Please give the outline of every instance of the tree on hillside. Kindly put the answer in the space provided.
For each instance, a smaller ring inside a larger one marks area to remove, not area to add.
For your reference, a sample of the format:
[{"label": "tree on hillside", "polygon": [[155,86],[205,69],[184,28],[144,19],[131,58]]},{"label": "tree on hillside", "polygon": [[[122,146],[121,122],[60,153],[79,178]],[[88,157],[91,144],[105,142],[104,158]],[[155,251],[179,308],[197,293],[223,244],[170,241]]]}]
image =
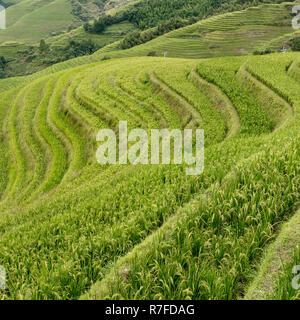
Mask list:
[{"label": "tree on hillside", "polygon": [[46,43],[44,39],[43,38],[40,42],[39,48],[40,52],[44,53],[44,52],[48,51],[49,47]]},{"label": "tree on hillside", "polygon": [[3,71],[4,71],[7,64],[7,61],[4,56],[0,56],[0,67],[2,70]]},{"label": "tree on hillside", "polygon": [[4,56],[0,56],[0,79],[3,78],[7,77],[6,68],[8,62],[5,58]]},{"label": "tree on hillside", "polygon": [[78,57],[79,56],[92,54],[93,53],[98,49],[96,45],[93,41],[89,39],[89,40],[78,41],[72,40],[69,43],[68,47],[67,48],[66,47],[67,51],[68,58]]},{"label": "tree on hillside", "polygon": [[294,51],[300,51],[300,37],[296,37],[298,38],[294,38],[291,42],[291,49]]}]

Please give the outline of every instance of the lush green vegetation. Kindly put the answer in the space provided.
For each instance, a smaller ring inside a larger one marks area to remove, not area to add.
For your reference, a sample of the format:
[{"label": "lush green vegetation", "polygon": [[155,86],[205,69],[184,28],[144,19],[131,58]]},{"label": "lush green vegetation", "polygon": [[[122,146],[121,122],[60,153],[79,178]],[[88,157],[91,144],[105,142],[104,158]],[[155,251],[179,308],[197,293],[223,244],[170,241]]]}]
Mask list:
[{"label": "lush green vegetation", "polygon": [[[143,1],[139,1],[126,9],[121,11],[116,14],[103,16],[96,20],[95,20],[93,25],[86,24],[86,29],[89,31],[99,33],[103,32],[106,26],[123,21],[128,21],[134,24],[138,29],[143,30],[157,26],[161,23],[168,21],[175,18],[190,19],[190,23],[196,22],[194,19],[199,20],[214,15],[230,11],[240,10],[260,3],[269,2],[269,1],[260,0],[256,1],[248,0],[244,1],[236,0],[167,0],[163,1],[159,0],[145,0]],[[285,2],[280,0],[279,0],[271,2],[275,3]]]},{"label": "lush green vegetation", "polygon": [[[256,50],[260,52],[268,53],[272,51],[280,51],[285,44],[289,41],[291,37],[299,33],[292,28],[291,21],[291,3],[277,4],[266,4],[256,7],[252,7],[244,10],[212,17],[201,21],[195,24],[168,33],[155,39],[148,41],[152,37],[152,33],[156,33],[158,29],[149,30],[142,32],[136,32],[132,35],[127,36],[123,41],[104,48],[97,53],[100,54],[104,51],[112,57],[145,56],[151,52],[158,56],[163,56],[164,52],[169,57],[196,58],[205,58],[229,55],[240,55],[251,54]],[[123,44],[125,48],[130,47],[140,43],[144,43],[128,50],[120,50]]]},{"label": "lush green vegetation", "polygon": [[86,20],[97,18],[105,12],[114,7],[127,2],[123,0],[110,1],[106,0],[91,0],[87,1],[81,0],[56,0],[52,1],[44,0],[21,0],[17,1],[2,1],[2,3],[7,9],[7,30],[0,30],[0,43],[13,40],[25,43],[29,43],[33,44],[43,38],[57,35],[80,26]]},{"label": "lush green vegetation", "polygon": [[292,39],[291,43],[291,47],[293,51],[300,51],[300,37],[295,37],[297,38]]},{"label": "lush green vegetation", "polygon": [[[282,265],[282,271],[277,274],[276,283],[276,287],[274,291],[270,294],[268,296],[269,299],[284,300],[300,300],[300,294],[299,290],[295,290],[290,284],[292,283],[293,279],[297,274],[291,272],[295,266],[300,266],[300,258],[298,242],[294,249],[294,253],[290,259]],[[299,236],[299,234],[296,235]]]},{"label": "lush green vegetation", "polygon": [[[0,290],[0,299],[221,299],[262,298],[299,299],[299,292],[291,287],[292,269],[295,263],[299,264],[300,142],[300,54],[296,52],[274,53],[253,56],[253,50],[279,49],[289,34],[289,40],[297,34],[290,27],[290,3],[270,4],[213,17],[171,32],[126,50],[120,50],[120,42],[106,46],[93,54],[95,44],[82,36],[65,43],[64,37],[41,42],[27,54],[50,57],[52,44],[61,42],[63,51],[75,58],[54,65],[28,76],[0,80],[0,265],[4,266],[8,276],[5,290]],[[186,176],[186,165],[98,165],[95,156],[98,145],[96,136],[99,129],[110,128],[118,130],[119,120],[128,120],[128,129],[178,128],[205,129],[205,167],[202,175]],[[7,72],[8,65],[5,55],[0,60],[0,72]],[[167,51],[167,57],[154,57]]]},{"label": "lush green vegetation", "polygon": [[[140,30],[150,29],[145,32],[136,30],[126,36],[121,43],[120,48],[127,49],[132,47],[149,41],[159,36],[171,31],[196,22],[198,20],[220,13],[238,10],[269,1],[258,1],[220,0],[204,0],[200,1],[196,0],[169,0],[165,1],[157,0],[146,0],[140,1],[126,9],[119,12],[113,15],[105,15],[94,21],[94,24],[87,23],[83,26],[86,32],[99,34],[103,33],[108,26],[124,21],[128,21],[134,25]],[[274,2],[278,3],[283,2],[279,0]]]},{"label": "lush green vegetation", "polygon": [[[29,82],[1,93],[2,130],[1,188],[2,192],[0,225],[1,239],[0,264],[6,267],[9,277],[6,290],[1,292],[3,299],[75,299],[84,294],[88,297],[135,298],[160,298],[231,299],[243,296],[264,250],[277,234],[277,227],[292,216],[299,201],[299,126],[298,111],[300,107],[299,82],[287,72],[291,63],[299,59],[299,54],[280,54],[260,57],[234,58],[221,58],[207,61],[154,58],[140,58],[112,60],[73,68],[39,77]],[[100,128],[114,127],[126,118],[129,128],[201,127],[205,129],[206,161],[204,174],[194,177],[186,177],[184,165],[168,166],[99,166],[95,160],[95,135]]]},{"label": "lush green vegetation", "polygon": [[[214,162],[214,156],[210,157],[210,150],[214,152],[224,168],[227,156],[232,160],[236,155],[235,150],[239,149],[238,154],[248,151],[249,158],[244,158],[219,181],[207,187],[184,206],[156,232],[151,235],[127,255],[119,260],[112,269],[85,297],[93,298],[186,299],[229,299],[241,297],[249,281],[252,277],[253,265],[258,262],[263,248],[276,234],[277,218],[282,221],[288,219],[289,213],[293,214],[299,199],[299,170],[296,163],[299,158],[299,145],[290,145],[284,132],[291,130],[289,137],[296,135],[298,124],[292,120],[288,123],[283,121],[278,129],[272,133],[258,137],[259,127],[265,128],[265,124],[256,122],[249,108],[242,109],[241,99],[256,97],[262,109],[258,109],[256,119],[264,119],[263,110],[267,102],[262,100],[266,94],[279,94],[288,98],[295,107],[300,101],[296,96],[298,84],[286,75],[286,67],[290,62],[290,56],[283,62],[278,55],[271,58],[248,60],[248,68],[251,73],[269,85],[255,90],[247,93],[247,86],[232,86],[232,80],[242,84],[240,77],[233,76],[244,62],[240,59],[221,59],[199,64],[198,71],[201,76],[218,84],[231,99],[241,116],[242,131],[239,138],[227,141],[221,145],[228,154],[223,158],[218,147],[210,149],[206,155],[208,163]],[[298,238],[292,237],[295,244],[299,238],[299,230],[295,230],[295,219],[290,228]],[[294,202],[290,210],[282,204],[290,201]],[[267,146],[269,141],[273,147],[258,151],[262,145]],[[281,190],[290,196],[281,198],[277,191]],[[290,104],[289,114],[285,119],[292,119],[293,111]],[[291,287],[286,279],[286,288],[291,292]],[[284,255],[284,247],[280,247],[281,251]],[[255,148],[259,153],[254,155]],[[293,98],[289,95],[294,91]],[[246,119],[250,122],[248,126]]]},{"label": "lush green vegetation", "polygon": [[[194,22],[203,16],[172,18],[158,22],[158,26],[145,30],[138,29],[134,21],[123,18],[123,13],[132,10],[133,4],[126,7],[121,6],[113,12],[104,7],[110,14],[99,19],[99,28],[104,31],[99,34],[87,32],[95,25],[88,25],[63,33],[57,32],[45,41],[50,46],[48,51],[41,53],[38,48],[38,44],[26,45],[19,42],[6,41],[0,45],[0,55],[5,57],[9,62],[5,72],[2,76],[9,76],[29,74],[40,70],[55,63],[69,59],[73,56],[73,49],[69,46],[70,40],[83,43],[87,40],[93,41],[95,48],[101,48],[99,55],[105,52],[105,56],[112,57],[145,56],[149,55],[158,56],[165,54],[169,57],[197,58],[230,55],[240,55],[254,52],[262,54],[280,50],[283,46],[290,48],[290,39],[297,36],[298,32],[291,28],[291,3],[277,5],[271,4],[210,18],[182,29],[172,32],[168,32]],[[248,7],[252,2],[241,3],[230,1],[228,5],[223,5],[213,13],[228,11],[238,8]],[[125,1],[116,1],[114,5],[128,3]],[[137,46],[131,51],[121,50]],[[120,50],[111,54],[106,52]],[[41,41],[41,34],[36,41]]]},{"label": "lush green vegetation", "polygon": [[6,57],[0,56],[0,69],[2,74],[5,74],[6,64],[7,66],[7,60],[4,58]]},{"label": "lush green vegetation", "polygon": [[[73,58],[80,55],[89,54],[102,47],[115,41],[122,39],[126,33],[130,32],[133,28],[132,24],[125,22],[111,26],[100,36],[86,33],[81,25],[88,16],[88,11],[91,18],[96,17],[104,12],[108,12],[112,8],[120,6],[130,1],[115,0],[117,1],[99,1],[95,0],[93,5],[89,2],[70,1],[66,0],[66,7],[58,6],[59,15],[52,11],[47,7],[48,1],[29,1],[22,0],[17,3],[5,3],[4,6],[10,5],[7,10],[8,26],[6,30],[0,30],[0,56],[4,56],[8,62],[6,70],[0,72],[0,78],[30,74],[45,68],[50,65]],[[78,6],[83,10],[82,14],[86,17],[82,19],[71,15],[71,6]],[[46,41],[49,50],[40,51],[39,45],[40,41]],[[64,26],[53,20],[53,15],[63,19]],[[72,21],[67,26],[68,20],[68,14]],[[39,15],[38,20],[36,17],[31,15]],[[25,28],[25,32],[18,30]],[[54,2],[51,6],[56,6]],[[73,47],[76,42],[76,48]]]},{"label": "lush green vegetation", "polygon": [[120,47],[122,49],[127,49],[147,42],[158,37],[159,36],[169,32],[183,27],[189,24],[188,22],[182,19],[178,18],[173,18],[165,22],[161,23],[156,27],[143,32],[141,31],[136,30],[126,35],[122,41],[121,40]]},{"label": "lush green vegetation", "polygon": [[276,240],[266,251],[263,261],[259,269],[259,273],[247,291],[245,298],[254,300],[271,299],[288,300],[299,299],[300,291],[292,287],[292,280],[297,274],[293,273],[293,269],[295,266],[299,266],[299,249],[300,231],[299,233],[300,221],[299,217],[300,211],[299,209],[292,218],[288,222],[284,223]]},{"label": "lush green vegetation", "polygon": [[68,0],[56,0],[50,2],[46,0],[22,0],[10,6],[6,9],[7,23],[7,28],[0,31],[0,43],[13,40],[19,42],[34,43],[38,41],[42,38],[51,36],[51,34],[65,30],[72,25],[76,26],[75,18],[71,13],[72,6]]}]

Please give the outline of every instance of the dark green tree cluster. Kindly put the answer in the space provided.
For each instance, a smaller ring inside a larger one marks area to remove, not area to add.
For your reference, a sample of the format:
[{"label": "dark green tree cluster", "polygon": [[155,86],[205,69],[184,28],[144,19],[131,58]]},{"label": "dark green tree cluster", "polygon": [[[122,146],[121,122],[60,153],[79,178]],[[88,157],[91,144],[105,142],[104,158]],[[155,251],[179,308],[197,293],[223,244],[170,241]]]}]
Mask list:
[{"label": "dark green tree cluster", "polygon": [[124,13],[124,15],[128,21],[132,22],[136,27],[143,30],[156,26],[163,21],[165,21],[175,17],[179,17],[183,19],[188,19],[192,17],[196,17],[200,20],[209,16],[226,12],[240,10],[253,5],[258,5],[261,3],[277,3],[284,2],[284,0],[145,0],[135,4],[131,9]]},{"label": "dark green tree cluster", "polygon": [[83,26],[86,32],[99,34],[103,33],[108,26],[119,23],[123,21],[128,21],[135,25],[137,29],[126,36],[120,44],[120,48],[127,49],[151,40],[163,34],[190,24],[192,24],[202,19],[213,15],[242,9],[262,3],[279,3],[286,0],[143,0],[129,7],[125,10],[120,12],[113,16],[107,15],[102,16],[91,24],[87,23]]},{"label": "dark green tree cluster", "polygon": [[139,30],[145,30],[156,26],[173,18],[187,19],[193,17],[201,17],[213,14],[213,10],[222,4],[232,0],[156,0],[144,0],[113,16],[107,15],[102,16],[91,24],[87,22],[84,26],[85,31],[99,34],[103,33],[108,26],[124,21],[128,21],[135,25]]},{"label": "dark green tree cluster", "polygon": [[43,38],[40,42],[39,49],[41,53],[44,53],[48,51],[49,50],[49,46],[47,45],[45,40]]},{"label": "dark green tree cluster", "polygon": [[116,24],[125,20],[126,20],[122,14],[119,14],[114,16],[108,15],[101,16],[99,19],[95,20],[92,24],[88,23],[85,23],[84,25],[84,29],[86,32],[100,34],[104,32],[107,27],[111,25]]},{"label": "dark green tree cluster", "polygon": [[0,56],[0,67],[3,71],[4,70],[7,64],[7,61],[4,56]]},{"label": "dark green tree cluster", "polygon": [[86,40],[78,41],[72,40],[70,41],[68,47],[67,45],[66,50],[68,57],[68,58],[72,58],[81,56],[85,55],[89,55],[95,52],[98,48],[94,42],[90,39]]},{"label": "dark green tree cluster", "polygon": [[6,76],[6,69],[8,61],[6,60],[4,56],[0,56],[0,78],[5,78]]},{"label": "dark green tree cluster", "polygon": [[24,51],[23,52],[23,58],[25,61],[33,66],[48,66],[70,59],[85,55],[90,55],[100,48],[91,40],[89,39],[87,40],[71,40],[63,46],[50,46],[43,40],[41,40],[40,44],[37,48],[35,47],[31,47]]},{"label": "dark green tree cluster", "polygon": [[256,50],[252,53],[255,55],[265,55],[273,53],[273,51],[269,48],[268,48],[264,50]]},{"label": "dark green tree cluster", "polygon": [[102,33],[107,26],[124,21],[128,21],[135,25],[139,30],[145,30],[157,26],[161,23],[169,20],[173,18],[179,18],[188,20],[192,18],[196,18],[199,20],[209,16],[225,12],[240,10],[244,8],[262,3],[278,3],[286,1],[284,0],[143,0],[131,6],[127,9],[113,16],[102,16],[92,24],[87,23],[85,26],[86,31],[94,33]]},{"label": "dark green tree cluster", "polygon": [[134,5],[132,9],[125,13],[127,20],[134,24],[138,29],[144,30],[156,26],[160,23],[164,21],[169,20],[172,18],[179,17],[183,19],[187,19],[191,17],[198,17],[200,18],[212,14],[215,8],[217,8],[229,0],[162,0],[145,0]]},{"label": "dark green tree cluster", "polygon": [[140,31],[136,30],[132,32],[125,36],[125,38],[121,41],[120,46],[121,49],[127,49],[135,46],[149,41],[159,36],[176,29],[181,28],[189,24],[188,21],[178,18],[173,18],[165,22],[159,24],[158,27],[153,28],[145,31]]},{"label": "dark green tree cluster", "polygon": [[291,40],[291,49],[294,51],[300,51],[300,37],[297,37]]}]

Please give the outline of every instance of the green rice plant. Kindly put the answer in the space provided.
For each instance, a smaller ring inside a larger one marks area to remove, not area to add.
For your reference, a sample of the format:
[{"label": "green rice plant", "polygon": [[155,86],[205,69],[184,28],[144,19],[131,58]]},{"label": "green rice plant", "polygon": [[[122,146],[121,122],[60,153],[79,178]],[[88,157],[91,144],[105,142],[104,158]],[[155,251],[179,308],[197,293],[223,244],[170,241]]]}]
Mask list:
[{"label": "green rice plant", "polygon": [[70,157],[69,171],[67,172],[65,178],[67,179],[69,173],[71,173],[83,167],[86,161],[84,147],[85,143],[83,138],[76,130],[72,125],[71,121],[59,110],[64,108],[60,106],[66,102],[61,98],[65,96],[65,91],[67,88],[69,79],[77,70],[64,73],[64,74],[58,81],[53,94],[49,112],[51,119],[55,125],[63,134],[69,141],[72,149]]},{"label": "green rice plant", "polygon": [[2,201],[7,199],[15,194],[22,186],[26,178],[26,161],[22,150],[20,144],[18,132],[17,117],[22,102],[22,98],[27,89],[25,86],[24,88],[19,91],[13,101],[9,112],[8,121],[7,131],[9,136],[8,141],[10,150],[9,157],[10,164],[9,167],[9,180],[7,184],[4,196],[2,197]]},{"label": "green rice plant", "polygon": [[241,62],[236,59],[225,58],[227,60],[221,59],[216,61],[216,63],[212,66],[204,62],[199,65],[197,71],[201,77],[220,88],[229,98],[235,107],[239,115],[241,122],[241,134],[259,134],[269,132],[272,130],[272,123],[265,111],[258,103],[249,90],[239,84],[235,76],[240,66]]},{"label": "green rice plant", "polygon": [[135,126],[150,127],[154,128],[158,127],[158,119],[157,114],[153,112],[153,108],[149,108],[138,100],[134,99],[131,95],[118,86],[118,77],[126,72],[126,69],[119,63],[114,63],[112,64],[107,64],[101,71],[101,81],[97,81],[95,84],[95,88],[98,94],[102,94],[108,97],[110,101],[118,104],[119,108],[122,108],[122,112],[124,113],[123,120],[125,116],[128,119],[132,118],[140,123],[135,123]]},{"label": "green rice plant", "polygon": [[115,84],[122,93],[128,97],[136,104],[142,107],[145,113],[150,119],[154,119],[155,121],[148,122],[148,126],[154,128],[155,128],[155,125],[160,128],[168,128],[169,126],[167,120],[162,112],[153,104],[150,105],[144,101],[137,98],[134,93],[132,95],[128,90],[127,85],[129,82],[128,80],[122,85],[121,86],[118,78],[118,83]]},{"label": "green rice plant", "polygon": [[[100,283],[96,284],[85,298],[109,299],[231,299],[238,298],[242,293],[252,269],[261,253],[261,249],[274,237],[274,229],[277,223],[292,213],[294,203],[299,201],[299,169],[296,164],[299,159],[299,144],[295,138],[291,143],[283,150],[272,151],[268,150],[241,165],[226,178],[221,186],[217,185],[210,190],[211,194],[209,201],[202,197],[197,197],[183,208],[160,229],[137,247],[128,255],[120,259],[112,270]],[[276,167],[276,175],[272,175]]]},{"label": "green rice plant", "polygon": [[105,93],[97,89],[97,82],[95,73],[97,72],[97,69],[93,71],[90,71],[88,75],[81,82],[77,88],[76,95],[77,100],[82,103],[97,116],[105,122],[108,127],[112,127],[117,128],[118,125],[118,121],[124,119],[124,115],[126,118],[126,112],[132,126],[133,127],[140,120],[133,116],[132,120],[130,116],[133,115],[121,105],[108,97]]},{"label": "green rice plant", "polygon": [[206,139],[206,143],[209,144],[213,142],[219,142],[223,140],[225,135],[225,125],[223,120],[220,115],[210,102],[205,95],[188,80],[190,74],[192,70],[190,69],[195,67],[195,64],[187,64],[176,68],[172,68],[172,72],[168,72],[166,68],[171,68],[166,65],[162,65],[157,72],[167,84],[181,96],[188,101],[188,102],[201,116],[201,121],[198,126],[196,120],[196,127],[200,127],[205,130]]},{"label": "green rice plant", "polygon": [[188,126],[193,127],[198,127],[202,120],[202,116],[196,111],[195,111],[193,106],[165,83],[160,79],[156,76],[154,72],[148,73],[150,83],[155,90],[160,93],[182,118],[182,129]]},{"label": "green rice plant", "polygon": [[53,92],[55,89],[57,80],[56,76],[51,76],[48,80],[46,86],[44,90],[44,95],[39,106],[37,111],[36,118],[38,129],[42,137],[47,145],[49,145],[52,154],[50,166],[47,170],[47,174],[44,181],[37,190],[36,193],[37,194],[48,191],[59,184],[61,180],[64,175],[67,168],[67,155],[64,147],[60,140],[54,133],[51,127],[48,122],[48,110],[49,106],[53,103]]},{"label": "green rice plant", "polygon": [[297,59],[291,63],[290,67],[289,67],[287,72],[297,80],[300,81],[300,63],[298,59]]},{"label": "green rice plant", "polygon": [[292,283],[297,274],[293,273],[293,269],[300,264],[299,244],[296,245],[292,257],[289,262],[285,262],[282,267],[282,272],[277,275],[276,281],[276,285],[275,290],[271,293],[269,293],[267,299],[278,300],[300,300],[300,294],[299,289],[293,288]]},{"label": "green rice plant", "polygon": [[278,299],[282,300],[287,299],[294,299],[298,294],[296,288],[293,288],[292,278],[297,275],[292,273],[293,267],[299,265],[299,257],[300,223],[299,215],[300,215],[299,209],[288,222],[284,223],[275,241],[266,249],[260,265],[257,274],[247,290],[246,289],[245,299],[250,300],[255,300]]},{"label": "green rice plant", "polygon": [[1,169],[0,174],[0,192],[2,199],[5,195],[3,194],[7,188],[7,185],[9,181],[8,177],[9,167],[9,155],[7,151],[7,147],[8,143],[7,138],[7,133],[8,129],[7,127],[9,112],[8,112],[11,106],[11,102],[16,93],[14,90],[6,92],[0,95],[1,99],[0,120],[1,127],[2,129],[1,133],[0,146],[1,151],[0,158],[0,165]]},{"label": "green rice plant", "polygon": [[129,96],[134,100],[136,104],[141,105],[145,111],[147,113],[151,116],[156,120],[157,124],[160,128],[169,128],[169,122],[166,114],[165,109],[162,109],[160,104],[154,102],[154,101],[150,99],[156,95],[151,95],[149,91],[138,81],[139,75],[133,76],[132,78],[129,74],[123,73],[116,79],[115,85],[126,95]]},{"label": "green rice plant", "polygon": [[293,107],[284,99],[271,89],[264,84],[264,83],[257,79],[248,71],[246,66],[244,66],[238,71],[237,75],[238,79],[245,84],[256,98],[257,100],[267,113],[273,124],[274,130],[284,124],[287,119],[293,116]]},{"label": "green rice plant", "polygon": [[[162,64],[159,69],[156,71],[163,80],[170,87],[178,94],[182,97],[192,106],[196,113],[193,117],[195,118],[195,127],[200,127],[205,130],[206,138],[206,143],[209,144],[213,142],[219,142],[223,140],[225,136],[225,125],[223,120],[220,115],[210,102],[205,95],[204,95],[188,80],[191,70],[196,65],[187,63],[172,69],[172,73],[166,69],[171,67],[166,64]],[[197,121],[197,113],[201,115],[201,120]]]},{"label": "green rice plant", "polygon": [[[150,110],[152,109],[155,113],[154,117],[158,116],[161,120],[162,124],[166,125],[169,124],[172,128],[176,128],[180,127],[180,116],[175,112],[173,107],[168,105],[160,96],[155,94],[151,88],[151,83],[149,83],[149,77],[145,71],[145,62],[140,63],[136,63],[136,74],[132,75],[132,72],[120,66],[119,69],[122,68],[122,73],[118,71],[118,76],[115,83],[129,94],[139,101],[140,104],[149,106],[146,108]],[[149,61],[150,69],[154,63]]]},{"label": "green rice plant", "polygon": [[239,116],[235,108],[231,102],[228,98],[219,88],[212,84],[200,78],[197,72],[194,70],[189,74],[189,79],[204,93],[221,115],[224,120],[226,127],[226,137],[228,138],[236,135],[239,131],[241,126]]},{"label": "green rice plant", "polygon": [[[277,237],[281,225],[291,217],[299,204],[300,184],[299,175],[299,117],[300,103],[299,82],[287,72],[292,62],[299,58],[296,53],[245,58],[237,57],[202,60],[165,59],[153,57],[120,59],[80,66],[56,73],[40,74],[24,79],[22,86],[6,93],[0,93],[0,118],[2,122],[3,148],[7,150],[2,159],[9,176],[2,179],[5,190],[1,199],[0,230],[0,265],[4,265],[9,275],[6,290],[0,292],[1,299],[76,299],[80,298],[183,299],[230,299],[243,297],[256,275],[256,271],[266,249]],[[95,158],[95,135],[100,128],[117,128],[119,120],[127,120],[129,129],[139,127],[149,128],[165,125],[176,128],[185,127],[205,129],[205,170],[200,176],[186,176],[186,164],[168,166],[98,165]],[[276,98],[284,99],[295,110],[277,130],[272,130],[272,119],[266,108],[275,104],[270,99],[264,107],[253,89],[241,82],[237,74],[246,63],[248,71]],[[230,121],[235,122],[237,113],[242,127],[229,139],[225,139]],[[236,113],[221,114],[216,107],[220,103],[235,109]],[[31,161],[24,153],[28,148],[34,156]],[[12,195],[20,195],[15,202]],[[4,161],[10,155],[11,163]]]},{"label": "green rice plant", "polygon": [[22,120],[23,124],[23,128],[24,140],[30,150],[33,160],[33,175],[28,184],[17,197],[13,201],[16,203],[22,200],[27,199],[40,183],[44,176],[46,171],[48,159],[44,156],[45,154],[39,139],[34,129],[35,129],[32,121],[35,117],[36,110],[39,104],[46,81],[44,79],[41,81],[36,81],[31,85],[29,90],[25,94],[23,103],[24,103],[20,116]]},{"label": "green rice plant", "polygon": [[69,86],[66,93],[66,97],[64,107],[65,107],[64,111],[67,116],[73,121],[73,125],[83,134],[85,138],[86,150],[86,158],[89,159],[96,147],[96,135],[98,130],[105,127],[105,125],[100,119],[90,112],[79,103],[75,98],[74,93],[80,81],[75,76]]}]

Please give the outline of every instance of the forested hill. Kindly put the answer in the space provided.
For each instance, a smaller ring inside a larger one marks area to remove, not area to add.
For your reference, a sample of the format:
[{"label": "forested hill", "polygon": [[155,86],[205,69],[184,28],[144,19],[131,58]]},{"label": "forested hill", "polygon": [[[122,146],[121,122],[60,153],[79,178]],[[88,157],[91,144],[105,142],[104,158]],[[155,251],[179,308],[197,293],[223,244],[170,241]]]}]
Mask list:
[{"label": "forested hill", "polygon": [[[120,49],[127,49],[146,42],[179,28],[193,24],[207,17],[231,11],[237,11],[264,3],[276,3],[283,2],[283,0],[159,0],[57,0],[49,1],[45,0],[2,0],[0,1],[7,9],[7,30],[0,30],[0,56],[3,62],[0,71],[0,78],[31,74],[54,64],[80,56],[90,54],[112,43],[120,41]],[[85,28],[81,27],[85,21],[90,21],[91,17],[97,19],[92,23],[86,23]]]},{"label": "forested hill", "polygon": [[[297,2],[277,4],[273,2],[208,18],[122,51],[119,40],[90,55],[65,61],[28,76],[0,80],[0,264],[5,273],[5,289],[0,291],[0,300],[72,300],[77,299],[126,300],[230,300],[244,298],[252,299],[295,300],[300,298],[300,290],[292,290],[293,267],[300,264],[300,53],[283,51],[282,44],[294,37],[299,40],[300,31],[292,28],[292,8]],[[18,0],[18,4],[10,6],[7,11],[12,28],[3,31],[10,40],[25,35],[40,39],[40,45],[20,49],[21,45],[0,45],[0,67],[6,75],[13,63],[1,57],[1,49],[7,57],[10,50],[19,55],[14,61],[16,66],[40,59],[41,67],[54,62],[50,58],[65,57],[71,53],[77,56],[83,48],[83,42],[69,38],[70,32],[51,39],[40,38],[46,27],[57,26],[58,17],[63,20],[62,28],[69,24],[71,0]],[[78,32],[81,37],[112,38],[112,34],[133,26],[129,21],[109,26],[102,34],[85,33],[83,27]],[[164,18],[168,19],[182,10],[182,21],[190,21],[191,17],[184,15],[184,6],[197,2],[160,0],[159,4],[178,3]],[[167,145],[154,150],[152,130],[170,134]],[[121,144],[119,123],[127,121],[128,134],[125,138],[128,152],[119,152]],[[244,6],[251,2],[219,1],[216,11],[231,5]],[[24,9],[47,2],[46,6],[26,14],[14,8]],[[202,145],[205,145],[203,174],[189,176],[190,169],[203,169]],[[195,133],[181,136],[179,146],[172,137],[177,130]],[[113,129],[116,134],[104,141],[99,137]],[[204,130],[205,141],[196,139],[198,129]],[[144,8],[146,22],[146,0],[131,9]],[[177,161],[177,151],[184,154],[184,161]],[[148,15],[160,19],[159,14],[149,10]],[[164,155],[169,149],[169,162]],[[109,13],[113,18],[119,10]],[[140,32],[144,35],[153,29]]]},{"label": "forested hill", "polygon": [[133,9],[129,13],[129,20],[137,25],[139,28],[144,29],[152,27],[163,21],[176,17],[184,18],[197,17],[202,18],[222,12],[242,9],[250,5],[254,5],[265,2],[279,3],[285,1],[281,0],[274,1],[258,0],[186,0],[144,0],[134,5]]},{"label": "forested hill", "polygon": [[[0,67],[0,78],[33,73],[55,63],[69,59],[79,55],[88,54],[110,43],[120,39],[123,33],[132,26],[128,24],[114,27],[112,31],[108,30],[107,34],[103,36],[97,35],[96,39],[91,35],[84,33],[80,33],[81,27],[85,21],[98,18],[99,16],[112,9],[121,7],[129,3],[134,0],[19,0],[1,0],[0,4],[6,8],[6,30],[0,30],[0,58],[4,61],[1,57],[6,60],[5,68]],[[39,45],[42,40],[48,42],[54,41],[59,37],[65,37],[62,42],[55,46],[50,45],[48,51],[40,50]],[[82,45],[82,40],[90,40],[94,43],[86,43]],[[79,38],[74,38],[78,31],[79,29]],[[75,42],[70,43],[73,39]],[[82,46],[85,50],[81,50]]]},{"label": "forested hill", "polygon": [[[203,18],[225,12],[241,10],[250,6],[255,6],[264,3],[281,3],[285,0],[141,0],[128,7],[127,10],[120,12],[113,17],[117,21],[126,20],[134,24],[138,28],[144,30],[158,25],[158,24],[173,18],[177,18],[186,19],[195,18],[199,20]],[[100,17],[99,21],[103,22],[103,17]]]}]

